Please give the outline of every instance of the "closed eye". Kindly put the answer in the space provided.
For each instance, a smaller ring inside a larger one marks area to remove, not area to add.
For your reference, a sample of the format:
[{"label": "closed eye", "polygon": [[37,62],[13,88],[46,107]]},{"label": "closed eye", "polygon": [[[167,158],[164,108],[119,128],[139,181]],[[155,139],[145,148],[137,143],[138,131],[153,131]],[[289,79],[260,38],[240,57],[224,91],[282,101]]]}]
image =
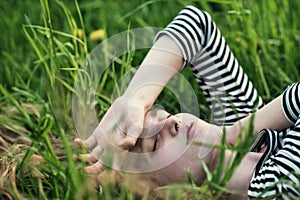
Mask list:
[{"label": "closed eye", "polygon": [[158,145],[159,134],[158,133],[155,137],[155,138],[153,146],[153,151],[152,149],[153,153],[156,149]]},{"label": "closed eye", "polygon": [[[155,134],[155,138],[152,151],[153,151],[153,152],[157,150],[159,145],[159,139],[160,135],[158,133],[156,136]],[[178,130],[179,126],[177,123],[175,126],[176,132]],[[170,113],[166,118],[166,119],[172,116]]]}]

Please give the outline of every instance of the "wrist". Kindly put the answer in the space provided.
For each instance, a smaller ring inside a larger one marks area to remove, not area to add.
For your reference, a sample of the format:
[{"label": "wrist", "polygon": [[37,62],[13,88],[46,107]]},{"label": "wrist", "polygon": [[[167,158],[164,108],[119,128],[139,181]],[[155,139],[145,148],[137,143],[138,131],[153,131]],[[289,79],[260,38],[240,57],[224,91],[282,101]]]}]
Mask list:
[{"label": "wrist", "polygon": [[237,122],[232,125],[227,127],[225,127],[226,133],[226,141],[227,145],[232,146],[233,146],[237,139],[240,133],[241,127],[239,123]]},{"label": "wrist", "polygon": [[125,101],[129,104],[134,105],[143,109],[145,113],[152,107],[153,103],[148,100],[144,97],[140,98],[142,97],[132,96],[123,95],[117,98],[119,99],[117,100],[121,101]]}]

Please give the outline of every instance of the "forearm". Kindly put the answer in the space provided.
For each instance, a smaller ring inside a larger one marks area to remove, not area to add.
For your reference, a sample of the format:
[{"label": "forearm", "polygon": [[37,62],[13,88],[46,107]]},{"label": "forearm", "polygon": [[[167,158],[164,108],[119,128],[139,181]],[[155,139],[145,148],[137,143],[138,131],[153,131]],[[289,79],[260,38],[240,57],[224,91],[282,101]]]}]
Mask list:
[{"label": "forearm", "polygon": [[[266,129],[277,130],[279,131],[289,127],[292,125],[287,119],[284,113],[284,111],[282,105],[282,100],[283,96],[281,95],[280,95],[272,101],[256,112],[236,122],[233,126],[227,127],[228,136],[227,143],[230,144],[234,144],[237,138],[242,137],[240,138],[245,138],[245,136],[248,132],[249,126],[253,124],[253,134],[259,133],[262,129]],[[252,118],[253,120],[252,124],[251,123]]]},{"label": "forearm", "polygon": [[161,36],[155,43],[146,56],[141,65],[132,79],[127,89],[123,95],[123,96],[131,100],[129,101],[138,101],[143,104],[145,110],[150,109],[156,99],[170,79],[177,73],[179,72],[183,65],[183,61],[180,50],[176,44],[172,39],[167,36]]},{"label": "forearm", "polygon": [[286,128],[290,127],[292,125],[287,119],[284,114],[281,103],[282,101],[282,95],[280,95],[255,113],[239,121],[238,124],[243,127],[249,124],[250,120],[252,116],[254,117],[253,122],[254,128],[254,132],[258,132],[263,129],[265,128],[273,130],[277,130],[279,131]]},{"label": "forearm", "polygon": [[[283,93],[283,94],[278,97],[269,103],[255,114],[254,123],[254,130],[259,131],[265,128],[279,131],[290,127],[295,124],[298,119],[300,115],[300,81],[289,86]],[[249,117],[248,116],[246,119],[242,120],[242,124],[247,123],[247,119],[249,121]]]}]

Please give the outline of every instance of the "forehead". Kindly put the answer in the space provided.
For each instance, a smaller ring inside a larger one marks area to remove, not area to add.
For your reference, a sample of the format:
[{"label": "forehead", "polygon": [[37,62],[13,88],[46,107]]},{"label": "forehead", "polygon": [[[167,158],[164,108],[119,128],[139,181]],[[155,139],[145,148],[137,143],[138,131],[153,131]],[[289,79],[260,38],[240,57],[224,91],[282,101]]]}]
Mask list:
[{"label": "forehead", "polygon": [[156,110],[152,110],[147,113],[145,117],[145,125],[151,124],[153,122],[157,122],[167,118],[169,115],[170,117],[170,113],[167,112],[167,111],[159,109],[154,109]]}]

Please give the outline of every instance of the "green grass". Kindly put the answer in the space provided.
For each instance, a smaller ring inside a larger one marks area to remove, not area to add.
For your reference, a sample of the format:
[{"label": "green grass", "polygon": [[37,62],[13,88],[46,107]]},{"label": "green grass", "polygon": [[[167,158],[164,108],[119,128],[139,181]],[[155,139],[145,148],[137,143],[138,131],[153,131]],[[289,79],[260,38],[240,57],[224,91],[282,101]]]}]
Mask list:
[{"label": "green grass", "polygon": [[[124,189],[117,194],[114,187],[109,188],[105,194],[87,188],[87,177],[82,171],[84,163],[75,162],[72,156],[80,151],[71,144],[76,132],[72,118],[72,96],[75,77],[90,78],[80,71],[80,66],[88,53],[99,43],[88,38],[89,34],[98,29],[104,29],[106,39],[125,30],[143,27],[165,27],[184,5],[191,4],[210,12],[245,71],[267,103],[279,94],[287,85],[300,79],[299,67],[300,63],[300,23],[298,19],[300,12],[300,2],[296,0],[281,1],[277,0],[262,1],[240,0],[231,1],[223,0],[185,0],[157,0],[147,1],[133,0],[126,3],[122,1],[56,1],[52,0],[30,1],[0,1],[0,25],[1,31],[0,44],[0,131],[5,134],[17,133],[33,142],[27,147],[19,146],[10,153],[1,152],[1,161],[6,160],[10,166],[16,166],[9,179],[0,181],[0,199],[8,194],[17,199],[128,199],[135,199],[134,194]],[[138,66],[147,50],[140,50],[122,56],[105,71],[97,87],[96,102],[90,101],[97,109],[100,119],[111,104],[111,96],[116,82],[122,75]],[[211,197],[205,188],[213,187],[216,194],[220,194],[227,180],[221,180],[217,170],[216,173],[208,172],[212,177],[200,188],[192,184],[186,187],[191,194],[199,198],[206,195]],[[157,101],[171,112],[179,112],[177,101],[171,91],[165,90]],[[185,69],[183,73],[192,83],[199,98],[199,103],[205,105],[203,95],[196,85],[189,70]],[[30,159],[36,152],[46,161],[38,168],[31,166]],[[210,118],[206,106],[202,107],[203,118]],[[73,33],[83,29],[83,36],[79,37]],[[183,191],[176,195],[179,200],[186,193]],[[25,167],[30,168],[29,173],[22,173]],[[23,153],[22,159],[16,156]],[[60,154],[54,151],[59,148]],[[87,88],[88,84],[80,87]]]}]

